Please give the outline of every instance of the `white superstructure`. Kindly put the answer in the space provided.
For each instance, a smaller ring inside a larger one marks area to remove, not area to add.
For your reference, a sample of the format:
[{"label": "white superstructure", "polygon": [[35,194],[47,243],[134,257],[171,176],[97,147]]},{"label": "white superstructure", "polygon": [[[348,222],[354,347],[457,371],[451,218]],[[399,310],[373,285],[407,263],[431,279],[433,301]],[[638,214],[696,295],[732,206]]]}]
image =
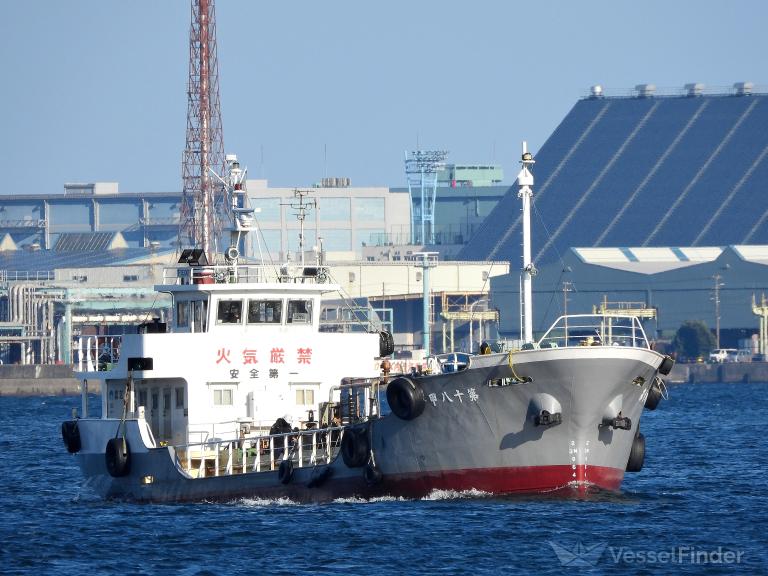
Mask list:
[{"label": "white superstructure", "polygon": [[337,386],[346,375],[376,376],[379,334],[360,332],[338,333],[320,331],[321,295],[336,290],[336,285],[322,283],[322,268],[300,269],[309,275],[281,275],[261,266],[195,266],[167,269],[165,283],[156,290],[169,293],[173,300],[173,316],[168,332],[153,332],[130,335],[109,342],[109,350],[103,350],[103,341],[82,339],[79,377],[86,383],[99,379],[102,383],[102,414],[108,418],[122,418],[126,385],[130,371],[133,379],[128,406],[128,417],[143,414],[157,441],[180,444],[236,434],[243,425],[266,431],[280,416],[299,429],[320,417],[319,405],[329,400],[332,386]]}]

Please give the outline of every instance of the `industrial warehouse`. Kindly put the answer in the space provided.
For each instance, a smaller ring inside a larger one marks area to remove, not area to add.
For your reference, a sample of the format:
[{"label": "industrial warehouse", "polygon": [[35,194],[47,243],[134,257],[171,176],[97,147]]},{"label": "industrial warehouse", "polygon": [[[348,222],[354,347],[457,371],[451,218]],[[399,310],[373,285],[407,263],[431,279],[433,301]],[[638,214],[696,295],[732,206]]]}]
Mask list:
[{"label": "industrial warehouse", "polygon": [[[533,325],[540,334],[564,311],[588,313],[601,306],[632,306],[650,310],[646,328],[657,340],[669,340],[684,320],[702,320],[717,334],[723,346],[736,347],[758,332],[760,299],[768,286],[768,208],[763,189],[768,176],[768,98],[743,81],[725,93],[711,93],[699,84],[688,85],[675,94],[658,94],[652,85],[639,85],[632,96],[610,97],[594,86],[589,96],[579,100],[536,155],[533,205],[538,221],[533,234],[537,312]],[[444,151],[415,151],[406,157],[405,187],[355,187],[345,178],[325,178],[309,189],[270,188],[266,180],[248,180],[247,190],[261,232],[242,250],[249,259],[323,259],[348,299],[377,313],[394,334],[398,349],[473,350],[483,341],[519,339],[520,223],[516,186],[503,185],[501,169],[491,165],[473,166],[447,163]],[[71,363],[71,338],[86,334],[119,334],[167,316],[166,302],[153,296],[152,287],[162,278],[162,267],[178,260],[184,193],[120,192],[117,183],[64,184],[64,191],[0,197],[0,269],[2,273],[2,360],[6,363]],[[434,262],[428,313],[429,346],[424,342],[423,265],[418,254],[427,253]],[[755,353],[766,353],[755,337]]]}]

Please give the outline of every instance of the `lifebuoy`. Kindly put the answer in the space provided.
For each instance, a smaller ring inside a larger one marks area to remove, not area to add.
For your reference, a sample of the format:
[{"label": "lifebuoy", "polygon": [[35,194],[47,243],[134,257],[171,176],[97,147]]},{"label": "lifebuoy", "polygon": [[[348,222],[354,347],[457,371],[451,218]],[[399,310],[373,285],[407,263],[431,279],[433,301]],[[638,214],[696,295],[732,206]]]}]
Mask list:
[{"label": "lifebuoy", "polygon": [[373,486],[379,484],[383,477],[383,475],[379,468],[370,462],[365,466],[363,475],[366,482],[369,486]]},{"label": "lifebuoy", "polygon": [[283,484],[287,484],[291,481],[293,474],[294,469],[292,460],[288,459],[289,460],[283,460],[280,464],[278,472],[278,477],[279,481]]},{"label": "lifebuoy", "polygon": [[645,453],[645,438],[642,433],[638,432],[634,438],[631,449],[626,468],[626,472],[637,472],[641,471],[643,466]]},{"label": "lifebuoy", "polygon": [[105,458],[107,470],[112,477],[122,477],[127,475],[130,470],[130,448],[126,438],[118,438],[116,437],[109,440],[106,446],[105,454]]},{"label": "lifebuoy", "polygon": [[388,403],[393,413],[400,418],[404,420],[411,420],[421,415],[424,410],[426,403],[424,392],[420,385],[416,384],[408,378],[404,377],[394,378],[388,385],[386,393]]},{"label": "lifebuoy", "polygon": [[63,422],[61,430],[63,440],[69,453],[76,453],[80,451],[81,447],[81,440],[77,420]]},{"label": "lifebuoy", "polygon": [[369,449],[367,435],[365,431],[360,429],[347,429],[344,433],[342,440],[341,447],[342,457],[344,462],[348,467],[353,468],[363,466],[367,461]]}]

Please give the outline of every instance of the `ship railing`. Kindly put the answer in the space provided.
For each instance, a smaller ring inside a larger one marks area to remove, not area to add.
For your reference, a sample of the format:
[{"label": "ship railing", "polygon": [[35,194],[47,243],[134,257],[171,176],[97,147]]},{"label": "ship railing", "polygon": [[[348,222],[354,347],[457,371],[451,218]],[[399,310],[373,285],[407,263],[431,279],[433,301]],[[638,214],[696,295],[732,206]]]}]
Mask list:
[{"label": "ship railing", "polygon": [[182,285],[197,284],[201,285],[216,284],[265,283],[327,283],[330,279],[327,267],[310,265],[305,266],[297,265],[288,265],[222,264],[220,265],[204,265],[196,266],[182,265],[165,268],[163,272],[163,285]]},{"label": "ship railing", "polygon": [[330,463],[339,452],[343,435],[343,426],[295,431],[287,433],[230,439],[213,438],[207,441],[174,446],[178,461],[184,470],[192,477],[201,478],[212,476],[222,476],[276,470],[282,461],[290,459],[296,468],[309,467]]},{"label": "ship railing", "polygon": [[605,314],[589,315],[564,315],[557,319],[538,342],[537,348],[555,348],[587,346],[623,346],[649,349],[649,343],[644,330],[640,321],[636,316],[613,314]]},{"label": "ship railing", "polygon": [[73,338],[72,355],[72,364],[77,367],[77,371],[83,372],[110,371],[115,367],[119,359],[123,335],[107,335],[78,336]]}]

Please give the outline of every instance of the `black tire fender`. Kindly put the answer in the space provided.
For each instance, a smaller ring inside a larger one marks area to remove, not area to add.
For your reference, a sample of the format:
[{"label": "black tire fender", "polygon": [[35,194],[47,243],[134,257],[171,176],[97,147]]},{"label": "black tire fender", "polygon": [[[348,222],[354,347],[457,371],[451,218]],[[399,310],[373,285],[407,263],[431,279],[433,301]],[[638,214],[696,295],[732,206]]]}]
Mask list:
[{"label": "black tire fender", "polygon": [[333,469],[326,465],[322,470],[313,472],[311,479],[307,485],[309,488],[313,488],[321,486],[333,473]]},{"label": "black tire fender", "polygon": [[342,457],[345,464],[350,468],[354,468],[362,466],[367,462],[369,449],[367,435],[365,430],[357,429],[346,429],[342,438],[341,447]]},{"label": "black tire fender", "polygon": [[365,467],[363,472],[364,478],[368,486],[374,486],[380,483],[383,477],[383,475],[379,468],[369,462]]},{"label": "black tire fender", "polygon": [[656,409],[662,398],[662,392],[658,384],[654,381],[649,388],[647,396],[644,404],[645,408],[652,411]]},{"label": "black tire fender", "polygon": [[109,440],[106,446],[105,455],[105,460],[108,473],[113,477],[121,477],[125,476],[130,472],[131,456],[130,448],[127,439],[115,437]]},{"label": "black tire fender", "polygon": [[631,449],[626,468],[626,472],[640,472],[643,468],[645,453],[645,438],[642,433],[638,432],[634,438]]},{"label": "black tire fender", "polygon": [[379,334],[380,343],[379,341],[379,357],[385,357],[391,355],[394,351],[394,342],[393,337],[391,333],[387,331],[381,331]]},{"label": "black tire fender", "polygon": [[398,377],[391,381],[387,386],[386,394],[388,403],[393,413],[399,418],[405,420],[413,420],[422,414],[426,405],[426,401],[424,392],[420,385],[405,377]]},{"label": "black tire fender", "polygon": [[61,431],[63,440],[68,452],[72,454],[79,452],[81,448],[81,440],[77,420],[70,420],[62,423]]},{"label": "black tire fender", "polygon": [[280,464],[278,471],[278,478],[281,484],[287,484],[291,481],[293,474],[294,468],[292,460],[283,460]]},{"label": "black tire fender", "polygon": [[665,356],[660,365],[658,369],[659,373],[665,376],[669,374],[673,367],[675,362],[674,359],[669,356]]}]

